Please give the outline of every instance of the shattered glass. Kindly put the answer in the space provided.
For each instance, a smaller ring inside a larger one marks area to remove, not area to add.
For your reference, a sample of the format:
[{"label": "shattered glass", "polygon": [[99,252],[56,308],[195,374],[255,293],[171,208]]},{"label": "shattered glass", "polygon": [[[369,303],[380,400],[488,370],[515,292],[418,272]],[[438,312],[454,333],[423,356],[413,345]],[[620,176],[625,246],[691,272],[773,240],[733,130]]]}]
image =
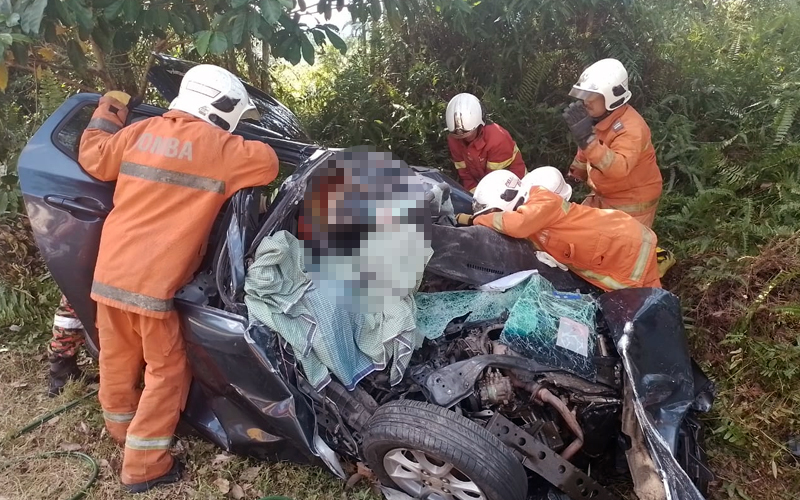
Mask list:
[{"label": "shattered glass", "polygon": [[418,329],[427,338],[432,340],[440,337],[449,323],[457,319],[462,319],[466,322],[474,322],[488,320],[500,317],[510,311],[521,295],[525,287],[524,283],[503,292],[471,291],[457,291],[430,293],[416,293],[417,312],[416,319]]},{"label": "shattered glass", "polygon": [[500,337],[500,341],[521,355],[551,366],[558,367],[589,379],[594,379],[596,371],[592,361],[597,335],[595,324],[597,308],[595,301],[589,296],[576,293],[559,292],[544,278],[536,274],[531,276],[513,307]]},{"label": "shattered glass", "polygon": [[592,361],[597,335],[595,326],[596,304],[590,296],[577,293],[558,292],[543,276],[534,273],[530,278],[503,292],[473,290],[415,294],[417,309],[416,321],[419,330],[427,339],[435,339],[441,336],[448,325],[455,320],[474,322],[493,319],[508,315],[500,340],[519,354],[548,365],[560,368],[591,380],[595,379],[596,371]]}]

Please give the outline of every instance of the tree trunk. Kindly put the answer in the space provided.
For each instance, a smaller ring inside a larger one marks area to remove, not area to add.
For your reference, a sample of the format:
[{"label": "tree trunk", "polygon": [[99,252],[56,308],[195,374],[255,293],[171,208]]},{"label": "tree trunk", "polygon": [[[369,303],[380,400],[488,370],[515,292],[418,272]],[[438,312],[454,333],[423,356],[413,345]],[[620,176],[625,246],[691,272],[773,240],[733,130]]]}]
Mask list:
[{"label": "tree trunk", "polygon": [[117,86],[117,83],[111,74],[106,63],[106,58],[102,49],[94,38],[90,38],[90,42],[94,56],[97,62],[97,69],[105,86],[105,91],[115,90]]},{"label": "tree trunk", "polygon": [[270,45],[266,41],[262,41],[262,58],[260,71],[261,73],[261,88],[265,93],[270,93],[271,89],[269,78]]},{"label": "tree trunk", "polygon": [[247,67],[247,71],[249,82],[254,85],[257,85],[259,82],[259,73],[256,64],[255,58],[253,53],[252,38],[247,37],[249,38],[245,46],[245,59]]},{"label": "tree trunk", "polygon": [[119,54],[120,65],[122,68],[122,76],[117,78],[116,82],[118,87],[116,90],[122,90],[133,96],[137,95],[139,91],[139,85],[140,81],[133,69],[133,66],[130,59],[130,55],[127,51]]},{"label": "tree trunk", "polygon": [[226,69],[234,74],[238,74],[235,53],[235,49],[228,51],[225,55]]}]

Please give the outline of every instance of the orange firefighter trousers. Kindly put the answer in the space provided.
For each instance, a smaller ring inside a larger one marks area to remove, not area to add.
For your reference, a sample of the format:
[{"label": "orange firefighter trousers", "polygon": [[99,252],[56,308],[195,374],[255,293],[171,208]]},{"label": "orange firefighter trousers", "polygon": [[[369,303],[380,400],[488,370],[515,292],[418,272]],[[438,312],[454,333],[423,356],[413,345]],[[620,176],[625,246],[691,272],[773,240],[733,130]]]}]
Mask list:
[{"label": "orange firefighter trousers", "polygon": [[[654,222],[657,209],[657,202],[645,210],[640,212],[626,211],[629,215],[650,229]],[[582,205],[601,209],[617,209],[616,207],[605,202],[604,199],[594,194],[590,194],[583,200]]]},{"label": "orange firefighter trousers", "polygon": [[[174,310],[165,318],[154,318],[123,310],[99,303],[97,312],[100,346],[100,358],[99,362],[101,382],[99,396],[107,429],[115,440],[125,445],[121,479],[124,484],[133,484],[151,480],[166,474],[174,463],[169,451],[173,434],[186,401],[191,376],[188,366],[178,315]],[[144,390],[140,389],[142,368],[144,368]]]}]

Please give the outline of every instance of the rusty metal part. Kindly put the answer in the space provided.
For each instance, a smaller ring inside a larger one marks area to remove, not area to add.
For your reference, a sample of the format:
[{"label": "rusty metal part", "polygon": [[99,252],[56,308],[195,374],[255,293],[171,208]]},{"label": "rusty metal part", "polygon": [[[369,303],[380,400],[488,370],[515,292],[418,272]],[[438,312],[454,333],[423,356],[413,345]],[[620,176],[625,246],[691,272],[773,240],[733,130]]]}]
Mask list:
[{"label": "rusty metal part", "polygon": [[566,460],[570,460],[582,447],[584,442],[584,436],[582,428],[575,417],[563,401],[547,389],[536,382],[523,382],[512,376],[511,381],[514,386],[521,388],[531,393],[533,399],[546,403],[555,409],[563,419],[572,432],[575,438],[560,455]]},{"label": "rusty metal part", "polygon": [[596,500],[620,500],[594,479],[576,467],[503,416],[498,413],[486,424],[486,429],[497,437],[506,445],[524,455],[523,465],[527,468],[540,476],[575,500],[589,499]]},{"label": "rusty metal part", "polygon": [[552,386],[565,390],[571,394],[580,393],[587,395],[603,395],[611,397],[615,396],[619,394],[616,390],[607,386],[587,381],[579,377],[566,373],[547,373],[542,376],[540,380]]},{"label": "rusty metal part", "polygon": [[541,388],[536,397],[551,405],[563,418],[575,436],[575,438],[561,454],[565,460],[569,460],[582,448],[584,440],[583,431],[576,418],[561,399],[557,397],[546,388]]},{"label": "rusty metal part", "polygon": [[499,372],[494,370],[490,370],[485,377],[478,382],[478,391],[481,403],[485,407],[500,404],[506,404],[514,398],[514,390],[510,379],[504,376]]}]

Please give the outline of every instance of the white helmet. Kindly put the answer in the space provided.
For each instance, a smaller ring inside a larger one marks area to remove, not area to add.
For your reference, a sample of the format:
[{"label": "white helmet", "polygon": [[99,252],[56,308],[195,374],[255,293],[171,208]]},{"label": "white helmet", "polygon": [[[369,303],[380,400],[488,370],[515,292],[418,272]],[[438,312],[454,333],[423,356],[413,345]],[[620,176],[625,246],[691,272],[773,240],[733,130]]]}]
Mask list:
[{"label": "white helmet", "polygon": [[585,99],[592,94],[601,94],[605,99],[605,106],[608,111],[612,111],[626,103],[631,99],[631,93],[628,87],[628,74],[622,63],[618,60],[609,58],[598,61],[587,68],[582,74],[579,80],[573,87],[568,95],[580,99]]},{"label": "white helmet", "polygon": [[171,102],[169,109],[180,110],[202,119],[227,131],[233,131],[241,119],[251,119],[258,120],[260,116],[241,81],[229,71],[214,65],[201,64],[193,67],[187,71],[182,80],[178,96]]},{"label": "white helmet", "polygon": [[556,168],[551,166],[545,166],[534,169],[521,180],[521,188],[526,198],[529,194],[532,187],[536,186],[540,186],[558,195],[568,202],[572,194],[572,188],[565,180],[562,173]]},{"label": "white helmet", "polygon": [[498,209],[504,211],[512,211],[516,209],[520,201],[524,201],[521,181],[514,173],[507,170],[497,170],[489,173],[480,181],[475,190],[473,201],[473,215],[479,215],[494,209]]},{"label": "white helmet", "polygon": [[480,102],[476,96],[468,93],[461,93],[452,98],[448,104],[445,115],[448,130],[452,133],[460,133],[469,132],[476,128],[480,125],[484,125],[482,110]]}]

